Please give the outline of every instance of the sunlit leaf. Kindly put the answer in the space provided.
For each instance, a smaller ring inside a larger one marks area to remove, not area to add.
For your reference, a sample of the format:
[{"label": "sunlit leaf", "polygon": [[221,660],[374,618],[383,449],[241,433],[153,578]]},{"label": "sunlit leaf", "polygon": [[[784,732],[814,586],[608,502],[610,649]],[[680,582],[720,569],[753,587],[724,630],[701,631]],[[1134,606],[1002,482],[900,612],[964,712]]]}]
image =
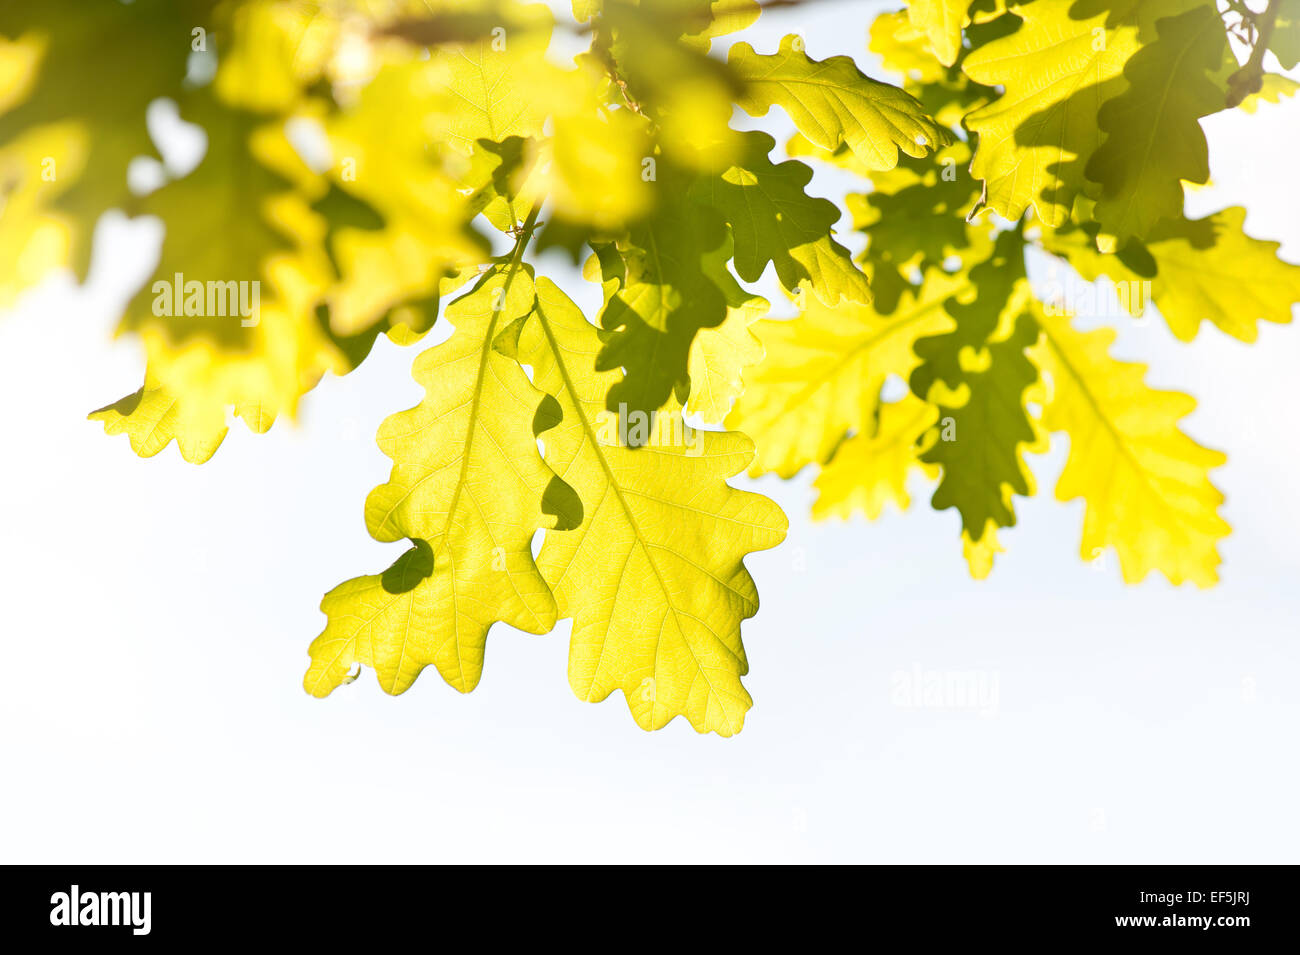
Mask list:
[{"label": "sunlit leaf", "polygon": [[533,286],[528,274],[514,266],[489,277],[448,309],[447,318],[457,329],[450,340],[421,354],[412,373],[427,391],[419,406],[387,418],[378,435],[379,447],[395,462],[389,481],[372,492],[366,502],[366,524],[372,535],[383,542],[410,538],[418,547],[389,572],[404,579],[403,588],[391,593],[381,576],[349,581],[327,595],[322,607],[331,620],[312,648],[313,663],[306,678],[309,691],[322,696],[340,683],[355,661],[374,667],[385,692],[403,693],[426,665],[434,665],[451,686],[468,693],[481,677],[488,630],[499,621],[533,633],[547,633],[555,623],[556,605],[530,554],[531,539],[539,528],[577,523],[573,497],[540,458],[535,439],[544,396],[530,384],[518,364],[493,346],[497,337],[533,311]]},{"label": "sunlit leaf", "polygon": [[824,304],[835,305],[842,299],[860,303],[870,302],[872,295],[866,278],[853,263],[848,250],[833,239],[832,228],[841,213],[833,203],[808,196],[804,190],[813,173],[805,164],[793,160],[774,165],[767,156],[776,144],[766,133],[752,132],[745,135],[746,148],[742,160],[715,177],[703,179],[692,193],[701,201],[719,209],[728,220],[735,242],[735,269],[742,280],[757,282],[768,265],[772,263],[783,286],[792,293],[805,284]]},{"label": "sunlit leaf", "polygon": [[812,60],[802,49],[802,40],[790,34],[782,40],[778,54],[758,55],[749,44],[741,42],[732,47],[727,61],[746,86],[738,104],[753,116],[764,116],[773,105],[782,107],[805,138],[830,151],[845,143],[870,169],[890,169],[897,163],[899,153],[918,157],[951,141],[951,134],[928,117],[918,102],[902,90],[866,77],[848,57],[838,56],[822,61]]},{"label": "sunlit leaf", "polygon": [[1157,569],[1176,585],[1189,580],[1203,587],[1216,582],[1219,557],[1216,544],[1230,529],[1216,511],[1224,498],[1209,480],[1209,471],[1223,464],[1224,455],[1200,446],[1180,430],[1180,420],[1195,408],[1195,400],[1180,393],[1154,390],[1144,383],[1145,367],[1139,364],[1118,361],[1108,353],[1115,333],[1107,328],[1083,334],[1074,330],[1065,316],[1042,316],[1043,340],[1034,357],[1051,383],[1043,418],[1046,428],[1070,435],[1070,455],[1055,492],[1060,500],[1084,499],[1085,505],[1081,557],[1093,561],[1109,548],[1116,550],[1125,581],[1138,582]]},{"label": "sunlit leaf", "polygon": [[[998,239],[991,257],[970,271],[974,296],[951,298],[944,306],[957,325],[952,331],[918,341],[914,347],[921,362],[909,378],[910,389],[938,406],[939,416],[932,442],[919,459],[942,467],[942,476],[931,503],[937,511],[954,506],[961,515],[963,538],[970,545],[985,541],[998,529],[1016,524],[1012,495],[1031,496],[1034,484],[1022,453],[1036,442],[1036,434],[1027,409],[1027,393],[1039,377],[1025,350],[1036,342],[1039,333],[1034,321],[1022,313],[1028,299],[1021,239],[1015,232],[1004,232]],[[982,568],[972,561],[977,576]]]},{"label": "sunlit leaf", "polygon": [[944,66],[951,66],[956,60],[961,47],[962,30],[969,21],[968,11],[971,0],[909,0],[908,12],[912,25],[927,36],[937,58]]},{"label": "sunlit leaf", "polygon": [[[973,50],[961,63],[965,74],[981,84],[1005,86],[1001,97],[965,117],[965,126],[980,137],[971,172],[986,183],[988,208],[1013,221],[1032,205],[1044,221],[1057,226],[1067,217],[1075,195],[1084,188],[1084,166],[1105,138],[1097,122],[1098,107],[1124,90],[1123,68],[1139,48],[1139,28],[1133,3],[1121,4],[1128,10],[1114,10],[1096,2],[1081,8],[1079,0],[1040,0],[1015,8],[1024,21],[1015,32]],[[1145,6],[1167,6],[1171,0],[1158,0]]]},{"label": "sunlit leaf", "polygon": [[617,416],[604,411],[612,373],[595,370],[599,332],[550,281],[538,280],[538,308],[524,329],[519,350],[535,370],[535,382],[560,402],[560,421],[544,440],[546,461],[583,499],[582,525],[574,531],[547,533],[538,561],[564,616],[574,618],[569,661],[569,681],[578,697],[595,703],[620,688],[639,726],[656,730],[681,714],[700,732],[738,733],[752,700],[739,679],[749,670],[739,625],[758,610],[758,593],[742,561],[746,553],[776,546],[784,536],[786,521],[778,506],[763,496],[730,488],[725,479],[745,469],[753,453],[753,443],[742,434],[695,431],[684,425],[677,411],[661,411],[643,447],[627,447]]},{"label": "sunlit leaf", "polygon": [[764,360],[746,373],[746,388],[727,420],[727,425],[754,437],[759,450],[749,470],[754,476],[771,471],[788,478],[807,465],[825,463],[848,433],[871,429],[882,386],[891,375],[906,378],[918,362],[912,348],[919,338],[952,328],[952,321],[943,308],[946,300],[971,288],[968,274],[949,275],[932,269],[919,289],[904,296],[892,313],[882,314],[862,305],[827,306],[805,298],[805,308],[795,320],[764,320],[752,326],[766,352]]},{"label": "sunlit leaf", "polygon": [[1093,214],[1102,227],[1097,240],[1102,251],[1115,251],[1132,235],[1142,236],[1161,219],[1176,216],[1182,211],[1184,181],[1203,184],[1209,179],[1208,147],[1198,119],[1225,108],[1225,88],[1211,77],[1223,69],[1228,46],[1220,20],[1213,7],[1201,6],[1179,16],[1158,21],[1159,39],[1143,47],[1124,68],[1125,92],[1101,106],[1096,120],[1107,139],[1087,163],[1087,177],[1103,186]]},{"label": "sunlit leaf", "polygon": [[814,519],[847,518],[857,510],[873,521],[882,514],[886,504],[892,503],[901,511],[911,506],[907,483],[915,473],[934,479],[940,468],[921,460],[927,438],[938,438],[934,428],[940,410],[935,406],[908,393],[901,401],[880,404],[874,431],[855,434],[840,445],[813,483],[819,494],[811,507]]},{"label": "sunlit leaf", "polygon": [[1246,342],[1256,341],[1259,321],[1289,323],[1295,303],[1300,302],[1300,267],[1278,257],[1279,243],[1253,238],[1244,231],[1245,208],[1232,207],[1198,221],[1182,218],[1164,220],[1150,232],[1145,243],[1134,242],[1119,254],[1108,255],[1096,252],[1090,231],[1077,229],[1067,233],[1048,233],[1047,247],[1064,256],[1081,276],[1092,282],[1102,275],[1114,281],[1120,302],[1130,314],[1141,316],[1152,301],[1178,339],[1190,342],[1207,320],[1227,334]]}]

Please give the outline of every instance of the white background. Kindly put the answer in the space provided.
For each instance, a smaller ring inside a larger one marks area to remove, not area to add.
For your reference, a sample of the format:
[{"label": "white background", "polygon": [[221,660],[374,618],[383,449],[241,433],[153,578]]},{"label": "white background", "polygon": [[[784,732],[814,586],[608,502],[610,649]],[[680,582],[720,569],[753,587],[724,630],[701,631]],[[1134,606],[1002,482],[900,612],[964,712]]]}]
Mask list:
[{"label": "white background", "polygon": [[[371,439],[382,417],[420,399],[408,370],[415,353],[383,342],[358,372],[314,390],[298,423],[281,422],[265,437],[235,427],[214,460],[196,469],[174,449],[143,461],[84,414],[138,387],[142,361],[136,342],[109,340],[122,291],[150,271],[147,234],[120,228],[100,232],[100,265],[87,291],[56,281],[0,320],[0,591],[4,684],[0,692],[0,862],[468,861],[1296,862],[1300,839],[1296,812],[1299,657],[1295,373],[1300,361],[1297,330],[1267,325],[1253,347],[1206,329],[1193,345],[1177,344],[1158,321],[1123,324],[1120,354],[1152,362],[1149,381],[1200,397],[1189,432],[1232,457],[1215,479],[1227,496],[1223,583],[1212,591],[1122,585],[1113,564],[1094,569],[1077,558],[1082,506],[1052,499],[1064,446],[1036,462],[1041,495],[1016,504],[1022,525],[1002,536],[1006,551],[989,581],[972,582],[961,558],[956,512],[933,513],[921,488],[910,514],[814,526],[808,519],[809,480],[748,482],[779,500],[792,521],[786,545],[747,560],[763,594],[760,614],[744,626],[755,706],[737,739],[698,736],[681,719],[654,735],[637,729],[618,694],[598,706],[578,702],[566,684],[567,623],[545,638],[494,628],[482,685],[468,697],[453,692],[430,669],[404,697],[385,697],[369,672],[322,703],[299,688],[323,592],[346,578],[383,569],[402,549],[367,538],[361,504],[389,467]],[[1300,204],[1294,178],[1300,141],[1300,101],[1207,120],[1216,188],[1191,195],[1193,214],[1245,203],[1252,235],[1285,240],[1284,255],[1300,261]],[[803,32],[813,57],[862,52],[874,4],[832,4],[769,15],[748,39],[768,53],[784,32]],[[894,674],[978,670],[998,694],[983,711],[896,706]],[[821,177],[814,187],[834,199],[844,183]],[[544,269],[578,285],[557,260]]]}]

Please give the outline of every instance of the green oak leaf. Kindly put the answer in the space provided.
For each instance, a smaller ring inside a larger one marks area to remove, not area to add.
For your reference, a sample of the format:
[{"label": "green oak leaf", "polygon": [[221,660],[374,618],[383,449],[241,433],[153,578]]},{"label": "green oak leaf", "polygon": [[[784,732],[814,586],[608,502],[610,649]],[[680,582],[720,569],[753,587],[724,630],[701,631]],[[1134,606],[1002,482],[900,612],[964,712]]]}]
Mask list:
[{"label": "green oak leaf", "polygon": [[1211,481],[1208,473],[1225,462],[1224,454],[1199,445],[1180,428],[1180,421],[1195,408],[1196,400],[1182,393],[1154,390],[1144,382],[1146,366],[1117,360],[1109,352],[1116,331],[1104,327],[1088,332],[1075,331],[1068,315],[1039,314],[1043,337],[1031,354],[1050,384],[1041,419],[1045,429],[1070,435],[1069,455],[1057,485],[1056,496],[1061,501],[1083,499],[1085,507],[1080,553],[1084,560],[1096,560],[1107,547],[1117,551],[1124,581],[1137,584],[1153,570],[1160,570],[1175,586],[1189,580],[1204,588],[1218,580],[1218,543],[1230,530],[1217,511],[1224,498]]},{"label": "green oak leaf", "polygon": [[744,133],[745,153],[739,161],[718,175],[701,179],[692,190],[693,197],[719,210],[730,224],[734,242],[734,262],[737,275],[746,282],[757,282],[770,262],[784,288],[792,293],[806,284],[824,304],[834,305],[843,299],[866,304],[872,297],[866,276],[853,264],[849,251],[833,239],[833,226],[840,216],[839,208],[827,200],[811,197],[804,191],[813,171],[802,163],[794,160],[773,164],[768,157],[776,142],[764,132]]},{"label": "green oak leaf", "polygon": [[[611,412],[623,408],[650,413],[664,405],[675,394],[683,400],[689,389],[689,355],[692,342],[701,329],[718,327],[727,317],[727,302],[722,291],[707,270],[704,263],[728,241],[727,226],[718,211],[697,201],[690,194],[686,178],[660,165],[661,198],[650,217],[632,226],[618,246],[621,262],[618,287],[600,312],[600,323],[606,334],[597,365],[597,370],[625,369],[624,377],[612,381],[607,401]],[[614,274],[607,270],[606,281]]]},{"label": "green oak leaf", "polygon": [[710,424],[721,423],[744,388],[742,377],[746,369],[763,359],[763,347],[752,331],[754,324],[768,312],[770,306],[767,300],[744,289],[726,268],[731,255],[731,247],[729,243],[704,260],[706,269],[723,293],[727,306],[727,317],[720,326],[700,330],[692,344],[689,357],[690,395],[684,410],[687,415],[698,415],[703,422]]},{"label": "green oak leaf", "polygon": [[1273,0],[1278,10],[1268,48],[1277,58],[1282,67],[1288,71],[1300,64],[1300,0]]},{"label": "green oak leaf", "polygon": [[819,494],[812,505],[812,517],[819,520],[835,517],[846,519],[859,510],[873,521],[882,514],[886,503],[892,502],[903,512],[911,505],[907,483],[915,472],[932,479],[939,471],[935,465],[922,463],[919,456],[929,449],[927,442],[936,439],[935,427],[940,412],[936,406],[909,393],[897,402],[882,403],[878,406],[874,430],[852,435],[840,445],[812,484]]},{"label": "green oak leaf", "polygon": [[[913,393],[939,406],[937,437],[919,460],[942,467],[942,477],[931,502],[936,511],[954,506],[959,511],[968,551],[979,544],[991,545],[997,528],[1015,525],[1012,494],[1031,495],[1031,477],[1022,457],[1022,447],[1035,444],[1036,434],[1026,407],[1026,394],[1039,376],[1025,351],[1038,340],[1038,326],[1022,312],[1027,292],[1021,236],[1009,230],[998,237],[991,257],[970,271],[976,294],[971,302],[950,298],[945,307],[956,323],[955,330],[916,342],[915,350],[920,362],[908,381]],[[972,559],[972,570],[981,573]]]},{"label": "green oak leaf", "polygon": [[964,117],[964,125],[979,137],[971,174],[986,182],[988,208],[1005,218],[1017,221],[1032,204],[1038,216],[1053,227],[1067,220],[1075,196],[1086,189],[1085,166],[1104,141],[1105,133],[1098,125],[1098,109],[1125,91],[1124,69],[1149,35],[1154,38],[1154,16],[1179,13],[1197,0],[1121,0],[1040,0],[1014,8],[1023,21],[1017,30],[978,47],[962,60],[962,72],[978,83],[1004,86],[1004,94]]},{"label": "green oak leaf", "polygon": [[1159,38],[1138,51],[1123,69],[1129,86],[1125,92],[1101,106],[1096,118],[1107,139],[1087,163],[1086,176],[1102,186],[1093,215],[1101,226],[1097,241],[1102,252],[1115,252],[1130,236],[1144,236],[1160,219],[1181,214],[1183,201],[1183,181],[1205,184],[1209,179],[1208,147],[1199,119],[1226,107],[1224,87],[1212,77],[1222,72],[1228,45],[1219,16],[1212,6],[1199,6],[1183,14],[1158,21]]},{"label": "green oak leaf", "polygon": [[826,306],[815,300],[806,301],[800,315],[792,320],[766,319],[751,326],[765,349],[765,359],[746,372],[746,387],[726,421],[728,425],[753,437],[759,448],[749,471],[754,477],[772,471],[787,479],[809,464],[824,464],[850,433],[871,433],[882,388],[890,376],[905,378],[918,363],[913,348],[919,339],[952,329],[952,321],[943,308],[950,298],[971,293],[970,274],[964,270],[952,275],[931,268],[917,289],[909,287],[891,313],[882,313],[867,305]]},{"label": "green oak leaf", "polygon": [[868,243],[861,259],[870,277],[878,311],[893,311],[900,295],[911,286],[910,271],[942,266],[953,255],[963,255],[972,243],[965,216],[979,198],[978,182],[968,173],[969,146],[959,142],[938,152],[932,161],[907,158],[892,171],[871,174],[872,191],[865,194],[849,194],[846,198],[855,229],[865,233]]},{"label": "green oak leaf", "polygon": [[187,406],[156,381],[146,381],[145,385],[134,393],[89,414],[89,419],[102,422],[107,435],[127,434],[133,451],[142,458],[155,456],[175,440],[183,459],[193,464],[202,464],[210,459],[223,441],[228,429],[224,414],[207,413],[202,409]]}]

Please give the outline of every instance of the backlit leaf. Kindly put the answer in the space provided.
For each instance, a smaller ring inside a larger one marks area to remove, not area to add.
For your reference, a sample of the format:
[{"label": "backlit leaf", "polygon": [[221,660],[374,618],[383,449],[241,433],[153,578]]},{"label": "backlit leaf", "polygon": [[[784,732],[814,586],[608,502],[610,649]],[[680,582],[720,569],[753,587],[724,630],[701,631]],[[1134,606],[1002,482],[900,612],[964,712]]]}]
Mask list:
[{"label": "backlit leaf", "polygon": [[841,214],[832,202],[808,196],[804,190],[813,173],[805,164],[793,160],[774,165],[768,158],[775,141],[764,132],[745,133],[745,152],[742,160],[719,175],[702,180],[692,193],[703,202],[718,208],[727,217],[735,243],[735,269],[742,280],[756,282],[771,262],[783,286],[792,293],[805,284],[825,305],[835,305],[842,299],[863,303],[872,300],[867,279],[852,262],[849,252],[832,237],[832,227]]},{"label": "backlit leaf", "polygon": [[[1099,3],[1081,9],[1079,0],[1036,0],[1015,9],[1024,22],[1015,32],[973,50],[962,62],[963,73],[981,84],[1005,86],[1001,97],[965,117],[965,126],[980,137],[971,173],[987,183],[987,206],[1006,219],[1018,220],[1030,205],[1049,224],[1060,225],[1068,214],[1075,195],[1084,188],[1084,166],[1105,138],[1096,121],[1099,106],[1125,89],[1121,71],[1139,47],[1135,10],[1126,16]],[[1145,6],[1165,6],[1168,0],[1157,0]]]},{"label": "backlit leaf", "polygon": [[936,510],[955,507],[961,514],[963,537],[969,546],[988,541],[997,528],[1013,526],[1016,520],[1011,496],[1033,494],[1032,478],[1021,453],[1036,442],[1036,434],[1026,406],[1028,391],[1039,377],[1025,350],[1036,342],[1039,333],[1033,320],[1023,314],[1027,291],[1020,236],[1006,231],[997,240],[992,257],[970,271],[975,294],[967,301],[957,296],[944,304],[957,325],[952,331],[916,342],[915,350],[921,361],[908,382],[913,392],[939,406],[939,419],[934,440],[919,459],[942,467],[942,476],[931,503]]},{"label": "backlit leaf", "polygon": [[[52,266],[68,264],[83,279],[89,266],[91,230],[102,211],[129,199],[126,176],[131,159],[155,152],[145,120],[145,109],[155,98],[180,95],[195,26],[208,23],[216,0],[137,0],[129,5],[117,0],[44,0],[40,3],[6,3],[0,6],[0,38],[21,42],[30,51],[39,51],[34,67],[29,60],[21,88],[7,112],[0,112],[0,163],[17,184],[44,182],[40,202],[26,209],[21,206],[0,209],[0,234],[26,226],[5,220],[55,209],[67,234],[63,248],[50,250],[69,259],[66,263],[51,256],[35,274],[39,277]],[[74,139],[54,153],[31,157],[20,166],[12,165],[11,149],[26,135],[54,124]]]},{"label": "backlit leaf", "polygon": [[1277,6],[1278,11],[1269,45],[1269,49],[1277,58],[1284,69],[1291,70],[1300,64],[1300,0],[1279,0],[1273,5]]},{"label": "backlit leaf", "polygon": [[862,305],[825,306],[811,299],[795,320],[763,320],[752,326],[766,352],[764,360],[746,373],[746,388],[727,420],[727,425],[752,436],[759,448],[749,471],[755,476],[772,471],[789,478],[807,465],[825,463],[848,433],[871,429],[881,389],[889,376],[907,377],[918,362],[912,348],[919,338],[949,329],[953,323],[943,308],[946,300],[971,288],[968,274],[948,275],[937,269],[929,272],[920,288],[903,296],[893,313],[882,314]]},{"label": "backlit leaf", "polygon": [[904,91],[864,76],[849,57],[838,56],[822,61],[812,60],[802,49],[802,41],[790,34],[782,40],[778,54],[758,55],[749,44],[741,42],[732,47],[727,61],[746,87],[738,104],[753,116],[764,116],[774,104],[785,110],[799,130],[811,142],[833,151],[843,142],[871,169],[890,169],[897,163],[899,151],[916,158],[951,141],[951,134],[925,114],[919,103]]},{"label": "backlit leaf", "polygon": [[660,412],[646,446],[631,448],[620,438],[618,417],[604,410],[612,373],[594,369],[600,334],[552,283],[538,280],[538,308],[524,329],[519,350],[535,370],[535,382],[560,402],[561,422],[544,439],[546,461],[583,501],[582,524],[575,531],[547,533],[538,561],[564,616],[574,617],[569,664],[570,685],[581,699],[597,702],[620,688],[639,726],[655,730],[682,714],[698,732],[738,733],[752,700],[739,679],[749,670],[739,625],[758,610],[758,592],[742,561],[746,553],[775,546],[784,536],[787,522],[777,506],[766,498],[729,487],[724,479],[745,469],[753,453],[753,443],[741,434],[689,430],[675,410]]},{"label": "backlit leaf", "polygon": [[962,30],[969,21],[968,10],[971,0],[909,0],[908,12],[912,25],[927,36],[937,58],[944,66],[951,66],[956,60],[961,47]]},{"label": "backlit leaf", "polygon": [[901,401],[880,404],[874,432],[855,434],[842,443],[814,481],[818,495],[811,509],[814,519],[847,518],[857,510],[873,521],[881,515],[886,504],[891,503],[905,511],[911,503],[906,483],[915,474],[922,474],[932,479],[938,475],[939,467],[921,461],[927,434],[931,440],[939,436],[934,429],[940,410],[935,406],[908,393]]},{"label": "backlit leaf", "polygon": [[648,413],[664,405],[674,395],[683,400],[689,388],[688,362],[691,345],[698,331],[719,326],[727,316],[727,303],[722,291],[706,270],[706,264],[728,240],[725,222],[717,210],[694,200],[684,180],[661,166],[658,203],[653,215],[629,228],[627,238],[618,244],[623,266],[618,289],[607,301],[600,315],[601,326],[608,332],[597,366],[598,370],[626,369],[622,378],[612,380],[607,402],[611,411],[627,408]]},{"label": "backlit leaf", "polygon": [[1082,276],[1091,281],[1103,275],[1114,281],[1122,303],[1132,315],[1141,316],[1149,299],[1154,302],[1173,333],[1184,342],[1194,339],[1202,323],[1208,320],[1225,333],[1244,342],[1256,341],[1259,321],[1289,323],[1295,303],[1300,302],[1300,267],[1278,257],[1279,243],[1253,238],[1244,231],[1245,208],[1232,207],[1198,221],[1182,218],[1164,220],[1151,231],[1145,244],[1136,242],[1117,255],[1104,255],[1095,251],[1090,234],[1081,230],[1048,236],[1048,247],[1064,255]]},{"label": "backlit leaf", "polygon": [[1068,432],[1071,443],[1069,457],[1056,489],[1058,500],[1084,499],[1085,507],[1081,555],[1086,560],[1096,559],[1108,548],[1116,550],[1125,581],[1138,582],[1157,569],[1176,585],[1189,580],[1203,587],[1216,582],[1219,557],[1216,544],[1230,529],[1216,511],[1224,498],[1209,480],[1209,471],[1223,464],[1224,455],[1200,446],[1180,430],[1179,421],[1193,410],[1196,401],[1180,393],[1154,390],[1144,383],[1145,369],[1141,364],[1116,361],[1108,352],[1115,332],[1104,328],[1084,334],[1072,329],[1067,316],[1042,316],[1043,339],[1034,356],[1051,383],[1042,421],[1048,430]]},{"label": "backlit leaf", "polygon": [[1228,44],[1219,17],[1211,6],[1199,6],[1181,15],[1158,21],[1159,39],[1143,47],[1125,66],[1124,78],[1129,85],[1125,92],[1101,106],[1096,118],[1107,139],[1087,163],[1087,177],[1103,186],[1093,214],[1102,227],[1098,237],[1101,251],[1115,251],[1132,235],[1142,236],[1161,219],[1180,215],[1183,201],[1182,181],[1204,184],[1209,179],[1208,147],[1198,119],[1225,108],[1226,98],[1222,84],[1211,78],[1223,69]]},{"label": "backlit leaf", "polygon": [[530,385],[519,365],[493,346],[497,336],[533,311],[533,286],[529,276],[517,267],[493,274],[452,305],[446,316],[456,329],[450,340],[421,354],[412,373],[426,389],[425,399],[413,409],[389,417],[379,431],[378,444],[394,463],[391,479],[371,493],[365,505],[369,532],[380,541],[413,540],[418,546],[393,573],[411,583],[410,567],[422,570],[411,586],[390,594],[379,577],[350,581],[326,596],[322,608],[331,617],[324,633],[312,646],[313,664],[306,677],[309,690],[322,696],[339,683],[355,661],[374,667],[386,692],[403,693],[426,665],[434,665],[449,684],[465,693],[474,688],[481,675],[488,630],[498,620],[532,633],[547,633],[555,623],[556,605],[530,554],[531,538],[541,527],[576,522],[571,496],[539,458],[535,427],[544,396]]}]

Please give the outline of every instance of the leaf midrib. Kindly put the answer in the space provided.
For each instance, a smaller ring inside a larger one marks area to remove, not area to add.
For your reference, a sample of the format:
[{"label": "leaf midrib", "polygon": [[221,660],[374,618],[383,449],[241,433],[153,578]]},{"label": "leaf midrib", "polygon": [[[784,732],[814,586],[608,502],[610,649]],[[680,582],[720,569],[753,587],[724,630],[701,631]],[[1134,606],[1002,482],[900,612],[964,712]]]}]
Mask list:
[{"label": "leaf midrib", "polygon": [[816,392],[840,375],[845,366],[856,360],[860,353],[918,321],[928,316],[936,309],[941,309],[948,298],[960,294],[974,285],[968,282],[965,286],[950,291],[941,297],[890,323],[886,326],[863,336],[828,369],[826,373],[815,380],[807,383],[799,392],[784,403],[779,411],[768,419],[773,422],[782,419]]},{"label": "leaf midrib", "polygon": [[[645,537],[640,530],[634,514],[621,489],[582,407],[582,401],[570,375],[546,313],[539,299],[536,303],[536,312],[564,386],[570,397],[580,423],[606,478],[607,484],[613,491],[627,518],[637,544],[642,550],[664,596],[664,601],[674,619],[683,644],[691,656],[701,677],[709,688],[710,695],[721,703],[725,714],[727,707],[723,703],[724,697],[709,678],[706,668],[702,665],[682,626],[679,614]],[[656,636],[655,674],[658,675],[658,652],[661,636]],[[601,642],[601,658],[610,639],[607,631]],[[659,706],[658,698],[652,701],[652,706]],[[595,670],[600,671],[600,659]],[[731,721],[728,717],[729,729]]]}]

